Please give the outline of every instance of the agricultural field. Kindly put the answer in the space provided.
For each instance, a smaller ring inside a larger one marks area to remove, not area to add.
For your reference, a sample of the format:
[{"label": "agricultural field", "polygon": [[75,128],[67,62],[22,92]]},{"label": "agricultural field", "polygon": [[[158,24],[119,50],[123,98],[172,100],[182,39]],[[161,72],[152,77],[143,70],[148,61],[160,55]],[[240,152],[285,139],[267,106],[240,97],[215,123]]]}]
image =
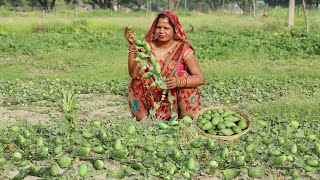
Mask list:
[{"label": "agricultural field", "polygon": [[[231,15],[222,13],[204,14],[193,12],[181,12],[179,16],[190,41],[194,47],[201,67],[206,77],[206,84],[199,87],[204,108],[209,109],[193,120],[189,118],[179,119],[174,117],[168,122],[147,118],[139,122],[132,118],[126,98],[127,87],[130,79],[127,70],[127,43],[123,36],[123,27],[129,24],[136,30],[136,36],[142,39],[157,13],[113,13],[108,11],[80,12],[77,19],[72,12],[56,12],[43,16],[38,12],[22,13],[14,13],[2,10],[0,12],[0,179],[179,179],[320,179],[320,39],[320,17],[318,11],[309,11],[310,32],[305,32],[303,17],[298,9],[295,29],[286,28],[287,15],[285,9],[276,9],[268,12],[268,16]],[[242,122],[241,116],[226,110],[209,110],[212,106],[237,108],[249,116],[253,127],[244,135],[232,141],[219,141],[211,138],[203,133],[223,135],[230,135],[237,131],[245,130],[249,125]]]}]

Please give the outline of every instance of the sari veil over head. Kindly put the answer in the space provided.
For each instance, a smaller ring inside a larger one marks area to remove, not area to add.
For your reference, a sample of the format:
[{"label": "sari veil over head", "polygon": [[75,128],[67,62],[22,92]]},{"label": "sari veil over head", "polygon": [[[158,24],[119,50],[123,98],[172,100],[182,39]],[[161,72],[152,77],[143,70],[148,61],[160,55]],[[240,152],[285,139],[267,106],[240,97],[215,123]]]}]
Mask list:
[{"label": "sari veil over head", "polygon": [[[182,25],[179,20],[177,15],[173,12],[169,10],[166,10],[159,13],[165,15],[171,20],[174,25],[175,31],[176,36],[178,37],[179,41],[184,42],[192,49],[193,49],[190,43],[189,42],[187,37],[182,27]],[[151,41],[153,37],[154,32],[157,25],[158,20],[158,16],[153,22],[148,32],[145,37],[145,41]]]}]

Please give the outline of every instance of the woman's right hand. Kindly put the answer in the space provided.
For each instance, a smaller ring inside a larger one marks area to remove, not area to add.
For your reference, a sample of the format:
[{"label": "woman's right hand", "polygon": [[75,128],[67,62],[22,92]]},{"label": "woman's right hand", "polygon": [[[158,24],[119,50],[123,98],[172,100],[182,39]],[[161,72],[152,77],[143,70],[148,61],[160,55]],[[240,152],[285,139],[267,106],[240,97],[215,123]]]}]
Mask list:
[{"label": "woman's right hand", "polygon": [[129,43],[130,44],[134,44],[134,39],[135,33],[134,35],[134,30],[130,29],[128,29],[128,26],[125,27],[124,36]]}]

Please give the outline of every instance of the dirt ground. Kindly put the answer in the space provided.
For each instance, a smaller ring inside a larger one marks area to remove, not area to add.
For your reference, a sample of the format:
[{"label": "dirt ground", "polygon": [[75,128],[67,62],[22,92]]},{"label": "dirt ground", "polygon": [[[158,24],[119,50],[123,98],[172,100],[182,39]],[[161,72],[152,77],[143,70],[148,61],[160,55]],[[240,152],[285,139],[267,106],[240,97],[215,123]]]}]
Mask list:
[{"label": "dirt ground", "polygon": [[[86,119],[103,118],[107,116],[114,115],[116,114],[120,116],[130,117],[131,116],[128,104],[127,103],[126,97],[114,95],[92,94],[83,94],[77,96],[78,100],[78,104],[77,113],[80,119]],[[13,122],[17,120],[24,120],[29,122],[32,124],[38,124],[39,122],[48,123],[56,119],[63,118],[63,114],[60,110],[57,102],[55,103],[47,101],[39,101],[26,105],[22,105],[12,106],[8,107],[0,106],[0,121],[5,122]]]}]

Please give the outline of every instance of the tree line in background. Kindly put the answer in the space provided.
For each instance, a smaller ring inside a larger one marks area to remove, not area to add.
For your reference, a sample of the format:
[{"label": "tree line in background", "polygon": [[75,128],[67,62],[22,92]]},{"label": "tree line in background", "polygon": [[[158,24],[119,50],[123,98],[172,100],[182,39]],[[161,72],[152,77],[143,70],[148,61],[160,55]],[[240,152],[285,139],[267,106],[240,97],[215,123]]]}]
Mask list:
[{"label": "tree line in background", "polygon": [[[239,8],[245,12],[249,12],[249,11],[257,2],[261,3],[266,4],[271,7],[281,6],[282,7],[288,7],[289,3],[289,0],[265,0],[261,1],[253,0],[0,0],[0,6],[10,7],[16,10],[17,6],[22,10],[26,8],[33,10],[45,10],[49,11],[57,8],[56,4],[60,3],[64,3],[72,7],[79,4],[86,5],[90,5],[94,9],[98,8],[103,9],[115,9],[119,9],[119,7],[125,7],[130,9],[139,11],[143,10],[152,11],[158,11],[164,9],[177,10],[182,9],[186,10],[211,11],[220,9],[224,9],[226,4],[236,4]],[[320,0],[305,0],[305,3],[308,8],[320,8]],[[296,5],[301,5],[303,2],[303,0],[295,0]]]}]

